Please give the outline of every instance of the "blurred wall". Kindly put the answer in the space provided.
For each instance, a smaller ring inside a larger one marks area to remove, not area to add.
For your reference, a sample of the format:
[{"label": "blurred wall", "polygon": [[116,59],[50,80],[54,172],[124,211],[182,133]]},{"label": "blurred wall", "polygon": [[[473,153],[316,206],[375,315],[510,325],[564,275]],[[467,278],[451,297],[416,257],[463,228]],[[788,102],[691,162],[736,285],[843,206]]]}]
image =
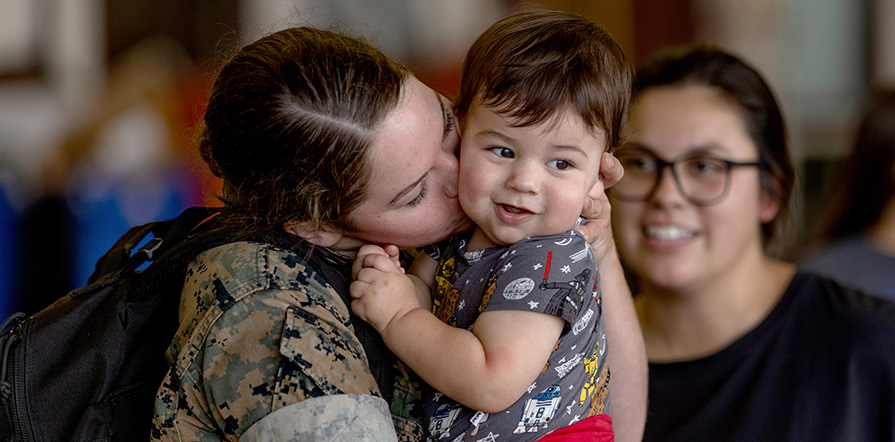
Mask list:
[{"label": "blurred wall", "polygon": [[866,4],[867,22],[869,69],[869,79],[871,83],[895,87],[895,26],[891,26],[895,21],[895,2],[888,0],[871,0]]},{"label": "blurred wall", "polygon": [[[8,264],[0,269],[0,314],[11,309],[21,293],[45,292],[51,298],[84,281],[67,267],[90,268],[96,251],[107,246],[100,237],[89,247],[82,242],[89,236],[80,229],[114,217],[120,223],[104,232],[114,237],[127,225],[165,215],[185,205],[211,202],[217,187],[191,149],[191,126],[201,117],[214,69],[233,47],[287,26],[309,24],[364,36],[413,69],[422,80],[451,97],[457,92],[460,62],[473,39],[489,25],[519,5],[534,4],[582,13],[606,27],[636,64],[665,45],[699,41],[721,45],[751,61],[774,86],[786,114],[801,175],[805,217],[812,217],[820,182],[849,143],[862,94],[871,84],[895,82],[895,4],[890,0],[556,0],[527,1],[499,0],[2,0],[0,8],[0,256]],[[134,179],[126,185],[119,177],[167,177],[174,170],[181,181],[164,178],[177,186],[148,186]],[[155,197],[120,192],[127,188],[154,189]],[[132,172],[133,165],[158,164],[145,176]],[[110,212],[93,212],[100,200],[108,203]],[[51,285],[53,269],[60,268],[58,281]],[[42,243],[22,243],[37,235]]]}]

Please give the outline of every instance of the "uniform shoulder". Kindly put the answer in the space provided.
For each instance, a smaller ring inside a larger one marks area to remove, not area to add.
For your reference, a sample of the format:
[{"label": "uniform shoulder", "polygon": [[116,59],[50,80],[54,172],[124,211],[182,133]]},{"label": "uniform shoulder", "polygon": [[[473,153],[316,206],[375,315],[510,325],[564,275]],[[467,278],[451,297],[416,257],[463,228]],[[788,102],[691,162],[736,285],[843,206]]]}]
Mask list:
[{"label": "uniform shoulder", "polygon": [[327,283],[309,264],[303,257],[291,251],[268,244],[253,242],[235,242],[214,248],[200,254],[190,266],[211,270],[210,274],[216,275],[228,290],[233,289],[243,290],[247,289],[258,290],[283,288],[284,289],[297,289],[309,285],[314,285],[316,290],[325,287]]}]

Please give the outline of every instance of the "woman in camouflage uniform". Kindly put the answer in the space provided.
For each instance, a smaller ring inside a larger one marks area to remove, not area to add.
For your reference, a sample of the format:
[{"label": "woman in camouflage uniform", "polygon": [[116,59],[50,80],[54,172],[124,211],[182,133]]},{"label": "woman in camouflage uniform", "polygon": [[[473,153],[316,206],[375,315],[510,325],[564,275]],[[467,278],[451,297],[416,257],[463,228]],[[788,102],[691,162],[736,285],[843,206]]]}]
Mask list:
[{"label": "woman in camouflage uniform", "polygon": [[[294,28],[278,32],[245,46],[224,67],[216,81],[206,110],[200,148],[212,171],[224,180],[223,213],[214,220],[213,230],[227,230],[234,242],[205,252],[190,264],[181,298],[179,330],[169,349],[170,370],[157,393],[152,440],[396,440],[417,440],[422,437],[418,399],[411,378],[364,321],[353,319],[347,304],[351,258],[363,243],[389,243],[411,248],[439,241],[470,227],[456,199],[458,137],[449,102],[414,78],[406,69],[361,40],[312,28]],[[618,263],[608,226],[608,204],[604,198],[592,205],[591,217],[601,216],[585,232],[606,259]],[[624,321],[626,338],[640,337],[620,301],[619,321]],[[604,161],[605,181],[615,183],[622,172],[614,161]]]}]

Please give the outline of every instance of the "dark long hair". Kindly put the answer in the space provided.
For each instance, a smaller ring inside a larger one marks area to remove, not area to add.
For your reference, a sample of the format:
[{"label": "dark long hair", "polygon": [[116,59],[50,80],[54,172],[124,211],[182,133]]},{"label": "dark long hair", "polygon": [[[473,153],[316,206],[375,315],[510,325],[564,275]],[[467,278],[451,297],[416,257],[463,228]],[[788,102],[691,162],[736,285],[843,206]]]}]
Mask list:
[{"label": "dark long hair", "polygon": [[825,242],[864,232],[875,224],[889,203],[895,196],[895,89],[879,89],[870,93],[864,107],[856,138],[849,154],[842,160],[826,190],[824,215],[815,225],[814,238],[817,243]]}]

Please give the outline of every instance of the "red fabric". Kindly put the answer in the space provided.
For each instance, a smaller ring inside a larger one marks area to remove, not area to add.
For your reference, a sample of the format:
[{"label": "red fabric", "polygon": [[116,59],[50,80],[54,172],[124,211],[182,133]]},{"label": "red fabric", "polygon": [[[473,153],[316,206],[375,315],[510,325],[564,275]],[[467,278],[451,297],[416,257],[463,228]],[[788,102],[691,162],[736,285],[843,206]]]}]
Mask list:
[{"label": "red fabric", "polygon": [[569,426],[555,430],[538,439],[537,442],[563,442],[567,441],[578,442],[614,442],[614,431],[612,427],[612,420],[610,416],[605,414],[599,414],[585,419]]}]

